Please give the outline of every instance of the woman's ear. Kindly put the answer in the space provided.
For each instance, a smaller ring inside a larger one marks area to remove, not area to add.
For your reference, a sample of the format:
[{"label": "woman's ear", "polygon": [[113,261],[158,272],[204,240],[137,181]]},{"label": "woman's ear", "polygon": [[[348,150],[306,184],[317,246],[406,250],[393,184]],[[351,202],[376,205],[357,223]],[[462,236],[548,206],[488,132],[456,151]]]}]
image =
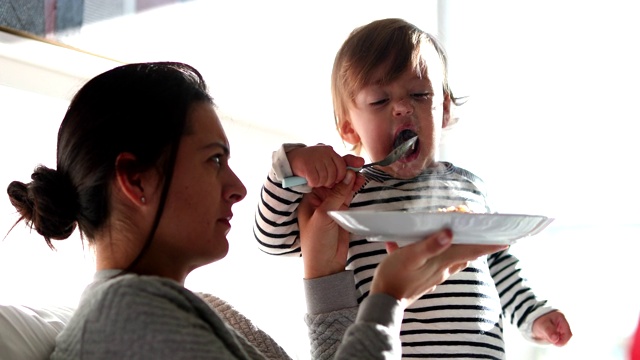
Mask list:
[{"label": "woman's ear", "polygon": [[343,140],[348,143],[352,145],[356,146],[360,144],[360,138],[358,134],[353,127],[351,123],[348,119],[344,119],[340,121],[339,128],[340,135]]},{"label": "woman's ear", "polygon": [[451,118],[451,98],[449,93],[445,91],[444,96],[443,104],[442,127],[443,129],[447,127],[449,125]]},{"label": "woman's ear", "polygon": [[146,203],[147,199],[145,196],[145,186],[148,186],[144,180],[144,173],[140,171],[138,165],[136,157],[130,153],[120,153],[116,159],[115,172],[117,182],[117,186],[122,194],[123,194],[131,201],[136,204],[142,205]]}]

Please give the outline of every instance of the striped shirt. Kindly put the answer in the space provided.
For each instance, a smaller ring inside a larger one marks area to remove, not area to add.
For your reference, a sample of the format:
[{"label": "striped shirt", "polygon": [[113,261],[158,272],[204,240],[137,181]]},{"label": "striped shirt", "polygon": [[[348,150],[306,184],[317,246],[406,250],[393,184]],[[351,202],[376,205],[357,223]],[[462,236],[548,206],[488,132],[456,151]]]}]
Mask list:
[{"label": "striped shirt", "polygon": [[[538,317],[553,310],[537,299],[521,275],[518,259],[505,250],[473,261],[466,269],[454,275],[406,309],[401,330],[404,358],[489,359],[506,359],[503,338],[503,318],[516,325],[527,338],[531,339],[531,323]],[[417,177],[407,180],[396,179],[381,171],[369,168],[361,171],[367,180],[351,202],[350,209],[432,211],[451,206],[466,205],[471,211],[479,213],[490,212],[483,181],[473,173],[442,161],[435,167],[427,169]],[[256,214],[254,233],[261,251],[275,255],[300,255],[297,209],[303,193],[295,190],[282,188],[273,170],[262,188],[260,201]],[[364,238],[351,234],[347,268],[354,271],[356,287],[360,302],[368,295],[375,268],[387,254],[383,242],[371,242]]]}]

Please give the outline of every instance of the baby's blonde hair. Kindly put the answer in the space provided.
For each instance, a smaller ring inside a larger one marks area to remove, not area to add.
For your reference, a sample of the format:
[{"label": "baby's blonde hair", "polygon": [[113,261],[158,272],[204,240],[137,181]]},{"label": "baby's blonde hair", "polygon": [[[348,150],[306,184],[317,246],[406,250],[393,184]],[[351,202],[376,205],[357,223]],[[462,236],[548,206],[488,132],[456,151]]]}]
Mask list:
[{"label": "baby's blonde hair", "polygon": [[[443,47],[435,37],[402,19],[391,18],[377,20],[353,30],[336,54],[332,71],[331,88],[336,129],[341,133],[341,126],[348,113],[348,104],[353,102],[358,91],[376,81],[381,80],[381,85],[387,84],[398,78],[409,66],[422,76],[427,76],[427,60],[424,45],[432,46],[436,51],[441,61],[443,76],[443,92],[449,95],[454,105],[462,105],[462,99],[454,97],[448,82],[448,72],[447,57]],[[380,79],[373,79],[374,74],[383,66],[384,77]],[[359,145],[354,145],[354,151],[359,152]]]}]

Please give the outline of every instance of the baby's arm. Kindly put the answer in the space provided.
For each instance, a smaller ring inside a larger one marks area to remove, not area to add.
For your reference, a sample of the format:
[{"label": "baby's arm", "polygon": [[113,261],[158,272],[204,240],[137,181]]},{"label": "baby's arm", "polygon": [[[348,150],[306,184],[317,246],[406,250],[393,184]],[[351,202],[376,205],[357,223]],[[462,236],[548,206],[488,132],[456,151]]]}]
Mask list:
[{"label": "baby's arm", "polygon": [[297,220],[297,209],[304,193],[312,189],[306,185],[298,186],[288,189],[281,186],[282,178],[293,175],[286,156],[286,150],[292,147],[305,145],[299,144],[289,144],[283,146],[273,154],[272,168],[262,188],[259,202],[255,217],[254,230],[254,235],[258,243],[258,248],[267,253],[275,255],[300,255],[299,232]]},{"label": "baby's arm", "polygon": [[[260,200],[256,211],[254,227],[254,234],[260,249],[267,253],[277,255],[294,255],[299,256],[299,229],[297,219],[297,209],[304,193],[310,192],[313,186],[334,185],[338,177],[340,182],[346,174],[346,166],[353,166],[358,167],[363,165],[364,159],[351,155],[340,157],[330,146],[320,145],[307,147],[303,144],[285,144],[272,155],[272,168],[262,188]],[[307,179],[307,185],[296,186],[291,188],[282,188],[281,183],[284,178],[292,175],[303,176]],[[320,166],[313,165],[314,162],[322,163]]]},{"label": "baby's arm", "polygon": [[[557,325],[556,329],[564,335],[556,334],[564,338],[554,344],[563,346],[571,335],[569,327],[563,314],[551,307],[546,305],[547,300],[538,300],[532,290],[528,285],[525,278],[521,274],[521,269],[518,258],[509,253],[509,249],[488,256],[488,262],[490,270],[500,296],[503,312],[508,321],[517,326],[523,335],[529,340],[541,343],[549,343],[554,341],[550,338],[554,335],[547,331],[551,329],[549,322],[553,322]],[[539,319],[548,321],[535,321]],[[558,313],[562,319],[558,319]]]}]

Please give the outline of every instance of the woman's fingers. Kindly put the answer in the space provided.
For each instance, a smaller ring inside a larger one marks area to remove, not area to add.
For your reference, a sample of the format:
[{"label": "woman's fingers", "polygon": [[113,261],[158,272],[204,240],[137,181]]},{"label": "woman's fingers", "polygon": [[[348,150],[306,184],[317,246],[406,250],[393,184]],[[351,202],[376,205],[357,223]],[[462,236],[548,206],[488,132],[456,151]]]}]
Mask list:
[{"label": "woman's fingers", "polygon": [[509,248],[505,245],[487,245],[465,244],[456,244],[451,247],[443,256],[442,260],[451,264],[454,264],[460,262],[467,262],[472,261],[482,256],[494,253]]},{"label": "woman's fingers", "polygon": [[407,304],[411,303],[427,292],[443,282],[450,276],[466,268],[470,262],[482,256],[506,249],[506,245],[451,245],[452,239],[452,234],[450,230],[444,230],[434,234],[423,240],[400,248],[396,243],[386,243],[386,247],[389,254],[377,268],[371,288],[370,293],[386,293]]},{"label": "woman's fingers", "polygon": [[333,274],[344,270],[348,251],[349,235],[347,231],[342,229],[335,221],[328,216],[327,211],[336,210],[344,210],[353,196],[353,187],[357,177],[354,172],[349,170],[343,181],[330,188],[317,188],[304,196],[298,209],[298,220],[300,227],[300,241],[304,267],[305,278],[314,278]]},{"label": "woman's fingers", "polygon": [[[418,262],[416,264],[424,263],[430,258],[444,252],[451,244],[453,239],[452,232],[449,228],[430,235],[426,240],[421,241],[405,246],[407,252],[409,252],[409,261],[413,260]],[[411,253],[416,258],[411,260]]]},{"label": "woman's fingers", "polygon": [[398,244],[394,242],[385,242],[385,247],[388,254],[390,254],[392,253],[399,248]]},{"label": "woman's fingers", "polygon": [[[444,230],[433,234],[424,240],[400,248],[396,243],[387,243],[386,247],[390,253],[376,269],[370,293],[382,292],[390,295],[400,300],[409,299],[419,296],[433,286],[442,281],[442,271],[438,270],[437,262],[431,263],[431,259],[440,255],[452,244],[451,230]],[[425,264],[431,265],[425,268]]]}]

